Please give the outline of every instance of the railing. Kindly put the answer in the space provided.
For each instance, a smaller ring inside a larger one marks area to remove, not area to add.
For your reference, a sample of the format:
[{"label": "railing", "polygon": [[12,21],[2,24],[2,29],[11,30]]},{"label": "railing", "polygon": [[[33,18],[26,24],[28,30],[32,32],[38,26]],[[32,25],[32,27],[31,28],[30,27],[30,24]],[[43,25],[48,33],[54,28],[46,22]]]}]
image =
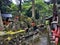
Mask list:
[{"label": "railing", "polygon": [[[31,40],[33,40],[33,38],[36,38],[39,37],[39,35],[37,31],[31,33],[30,31],[29,34],[26,34],[25,32],[22,33],[18,31],[18,33],[15,33],[15,32],[14,33],[10,33],[10,34],[2,35],[2,36],[0,36],[0,38],[1,40],[0,40],[0,45],[19,45],[24,43],[26,43],[26,45],[27,45],[27,43],[28,41],[31,42]],[[33,36],[36,36],[36,37]],[[30,39],[30,40],[27,39]],[[14,33],[15,33],[15,34]],[[29,43],[28,44],[29,44]]]}]

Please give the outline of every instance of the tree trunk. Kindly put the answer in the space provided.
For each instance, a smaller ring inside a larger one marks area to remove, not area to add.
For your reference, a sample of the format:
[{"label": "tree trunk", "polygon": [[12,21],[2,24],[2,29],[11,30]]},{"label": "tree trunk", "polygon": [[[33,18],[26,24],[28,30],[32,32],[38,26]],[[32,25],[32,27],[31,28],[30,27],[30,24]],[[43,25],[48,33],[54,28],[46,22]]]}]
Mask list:
[{"label": "tree trunk", "polygon": [[35,0],[32,0],[32,18],[35,19]]},{"label": "tree trunk", "polygon": [[[60,12],[58,12],[59,14],[57,14],[57,9],[57,5],[56,5],[58,0],[53,0],[53,15],[57,15],[56,14],[58,15],[58,25],[60,26]],[[59,11],[59,8],[58,9]]]},{"label": "tree trunk", "polygon": [[20,0],[19,8],[20,14],[21,16],[22,8],[21,4],[22,0]]},{"label": "tree trunk", "polygon": [[0,27],[3,27],[3,24],[1,14],[1,10],[0,12]]},{"label": "tree trunk", "polygon": [[[60,27],[60,11],[59,12],[60,8],[59,8],[60,6],[58,7],[58,23]],[[60,5],[60,4],[59,4]]]},{"label": "tree trunk", "polygon": [[57,0],[53,0],[53,15],[54,17],[57,13]]},{"label": "tree trunk", "polygon": [[22,0],[18,0],[20,1],[19,7],[18,5],[19,11],[18,9],[19,13],[19,20],[20,22],[20,18],[22,14],[21,15],[22,9],[22,5],[21,4]]},{"label": "tree trunk", "polygon": [[58,15],[58,23],[60,27],[60,12]]}]

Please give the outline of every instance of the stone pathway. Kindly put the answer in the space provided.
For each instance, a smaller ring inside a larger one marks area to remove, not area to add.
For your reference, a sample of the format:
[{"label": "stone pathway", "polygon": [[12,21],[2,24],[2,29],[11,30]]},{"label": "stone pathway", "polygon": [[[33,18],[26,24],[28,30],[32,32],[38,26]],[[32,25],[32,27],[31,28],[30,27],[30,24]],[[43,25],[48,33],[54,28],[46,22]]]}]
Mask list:
[{"label": "stone pathway", "polygon": [[41,37],[40,40],[41,40],[39,45],[47,45],[47,37]]},{"label": "stone pathway", "polygon": [[41,36],[40,38],[40,42],[39,42],[36,44],[33,45],[47,45],[48,44],[47,41],[47,36]]}]

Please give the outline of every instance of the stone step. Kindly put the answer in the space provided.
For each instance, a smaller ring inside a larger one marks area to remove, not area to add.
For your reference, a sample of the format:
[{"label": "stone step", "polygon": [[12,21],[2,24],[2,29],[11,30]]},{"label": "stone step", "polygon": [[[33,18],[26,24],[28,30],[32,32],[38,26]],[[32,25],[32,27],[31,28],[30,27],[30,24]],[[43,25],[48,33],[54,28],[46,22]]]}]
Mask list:
[{"label": "stone step", "polygon": [[50,41],[55,41],[55,39],[51,38],[50,37]]},{"label": "stone step", "polygon": [[51,43],[55,43],[55,41],[50,41]]},{"label": "stone step", "polygon": [[50,38],[53,38],[53,36],[50,36]]},{"label": "stone step", "polygon": [[50,36],[53,34],[49,33],[49,37]]}]

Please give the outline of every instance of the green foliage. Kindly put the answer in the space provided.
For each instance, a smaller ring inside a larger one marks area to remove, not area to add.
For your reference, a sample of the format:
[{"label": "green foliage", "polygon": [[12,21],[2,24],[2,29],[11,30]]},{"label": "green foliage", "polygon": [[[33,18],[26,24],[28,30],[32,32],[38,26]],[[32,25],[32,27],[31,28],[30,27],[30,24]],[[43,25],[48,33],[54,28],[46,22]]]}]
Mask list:
[{"label": "green foliage", "polygon": [[9,7],[11,2],[8,1],[10,0],[0,0],[0,10],[4,13],[5,13],[9,12],[10,8]]},{"label": "green foliage", "polygon": [[13,10],[16,10],[17,12],[18,8],[15,4],[11,3],[11,8],[10,6],[11,10],[15,11]]},{"label": "green foliage", "polygon": [[0,4],[1,2],[0,7],[0,8],[3,14],[4,13],[13,13],[13,12],[18,10],[18,7],[8,0],[0,0]]},{"label": "green foliage", "polygon": [[[51,4],[47,5],[44,1],[45,0],[35,0],[35,14],[36,16],[41,18],[42,17],[43,19],[43,16],[48,16],[52,15],[52,9],[53,5]],[[19,7],[14,4],[9,2],[11,4],[7,5],[6,4],[4,1],[6,0],[0,0],[0,1],[2,4],[1,3],[2,7],[1,5],[2,11],[9,13],[10,12],[14,14],[18,14],[19,12],[18,13]],[[32,10],[31,12],[32,6],[32,1],[28,2],[23,3],[22,8],[22,13],[23,15],[27,15],[31,17],[32,15]],[[36,12],[36,10],[37,10],[37,11]],[[37,12],[38,12],[38,13],[37,14]]]},{"label": "green foliage", "polygon": [[[36,10],[40,11],[39,12],[40,17],[47,16],[53,15],[52,14],[52,9],[53,5],[51,4],[47,5],[44,1],[45,0],[35,0],[35,10]],[[31,10],[32,8],[32,2],[27,3],[29,2],[27,2],[23,4],[23,14],[25,14],[31,16],[32,14]],[[39,15],[37,14],[36,14],[37,16]],[[35,12],[36,12],[37,11],[35,11]]]},{"label": "green foliage", "polygon": [[32,3],[30,2],[25,2],[27,3],[23,3],[22,10],[23,12],[21,13],[26,14],[27,10],[29,10],[29,8],[30,8]]}]

